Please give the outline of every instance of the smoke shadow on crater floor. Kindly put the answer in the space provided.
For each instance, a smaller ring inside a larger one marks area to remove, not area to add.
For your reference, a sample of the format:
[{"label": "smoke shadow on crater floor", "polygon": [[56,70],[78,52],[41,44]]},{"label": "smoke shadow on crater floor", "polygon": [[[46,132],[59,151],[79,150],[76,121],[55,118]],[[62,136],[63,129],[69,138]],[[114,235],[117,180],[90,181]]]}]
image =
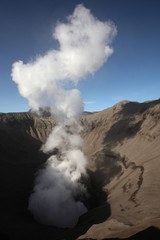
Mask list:
[{"label": "smoke shadow on crater floor", "polygon": [[110,216],[111,215],[110,206],[107,202],[104,202],[104,203],[97,207],[89,210],[86,214],[82,215],[79,219],[79,221],[76,227],[70,231],[68,232],[70,233],[66,234],[66,240],[76,240],[77,238],[78,237],[86,233],[91,226],[95,224],[99,224],[102,223],[107,220]]},{"label": "smoke shadow on crater floor", "polygon": [[135,119],[131,117],[127,117],[126,119],[122,119],[117,122],[114,124],[112,126],[107,133],[104,139],[103,144],[107,144],[109,146],[115,146],[119,143],[122,143],[127,137],[127,139],[131,138],[137,134],[137,133],[140,129],[143,122],[143,120],[140,120],[135,122]]},{"label": "smoke shadow on crater floor", "polygon": [[[84,201],[85,205],[89,207],[88,210],[89,211],[81,216],[80,216],[79,220],[76,226],[72,229],[67,232],[66,236],[66,240],[76,240],[77,238],[78,237],[86,233],[91,226],[95,224],[99,224],[104,222],[105,221],[110,217],[111,213],[110,205],[109,204],[106,199],[107,199],[107,195],[105,192],[101,191],[100,190],[96,197],[95,195],[97,194],[91,196],[89,200],[88,198],[88,201]],[[98,194],[100,198],[98,200]]]},{"label": "smoke shadow on crater floor", "polygon": [[66,239],[71,240],[73,240],[87,232],[87,231],[92,225],[97,224],[103,223],[105,221],[109,218],[111,214],[111,210],[110,205],[107,201],[108,195],[107,190],[104,191],[103,188],[105,186],[110,182],[112,178],[121,174],[122,172],[122,167],[117,162],[121,161],[121,157],[117,154],[116,154],[109,150],[105,150],[103,151],[97,152],[93,157],[93,159],[92,159],[95,163],[95,169],[94,171],[88,170],[90,169],[87,170],[88,178],[86,178],[82,179],[82,183],[86,186],[89,196],[89,198],[83,199],[80,200],[84,202],[84,203],[88,209],[88,212],[81,216],[80,215],[79,221],[76,227],[70,231]]}]

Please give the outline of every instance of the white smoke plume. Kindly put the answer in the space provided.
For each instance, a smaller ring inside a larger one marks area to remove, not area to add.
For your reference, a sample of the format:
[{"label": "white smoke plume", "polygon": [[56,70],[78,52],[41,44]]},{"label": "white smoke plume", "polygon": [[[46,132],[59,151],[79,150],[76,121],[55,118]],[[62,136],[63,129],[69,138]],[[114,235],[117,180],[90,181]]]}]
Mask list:
[{"label": "white smoke plume", "polygon": [[67,23],[58,23],[53,34],[53,38],[59,41],[59,50],[50,50],[43,56],[39,56],[33,61],[26,63],[19,61],[14,63],[12,67],[12,80],[17,83],[20,94],[27,99],[31,108],[37,111],[41,108],[49,106],[56,119],[57,125],[52,131],[46,142],[42,147],[42,151],[51,153],[58,148],[57,155],[52,155],[48,160],[44,169],[39,171],[35,183],[34,191],[30,198],[29,209],[33,214],[36,220],[47,225],[53,225],[61,227],[73,227],[77,222],[80,215],[87,211],[83,203],[76,200],[76,195],[85,192],[85,188],[78,182],[82,175],[86,173],[87,159],[80,150],[83,142],[79,134],[81,130],[77,120],[83,111],[83,104],[79,90],[74,87],[80,79],[84,78],[88,74],[94,74],[104,63],[113,52],[113,50],[109,45],[117,32],[115,25],[110,22],[102,22],[95,18],[88,9],[82,5],[78,5],[75,9],[72,15],[67,17]]}]

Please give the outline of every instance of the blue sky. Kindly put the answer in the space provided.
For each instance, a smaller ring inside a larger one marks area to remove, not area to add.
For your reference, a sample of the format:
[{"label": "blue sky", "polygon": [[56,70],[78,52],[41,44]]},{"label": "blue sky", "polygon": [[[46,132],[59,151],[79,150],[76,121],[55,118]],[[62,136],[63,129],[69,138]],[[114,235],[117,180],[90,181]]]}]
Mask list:
[{"label": "blue sky", "polygon": [[13,62],[21,60],[25,63],[39,54],[43,55],[47,50],[59,48],[57,42],[53,40],[52,35],[53,29],[57,21],[66,21],[66,16],[70,15],[77,4],[82,3],[91,10],[92,14],[102,21],[112,20],[117,27],[118,33],[111,45],[115,51],[109,58],[106,64],[92,76],[87,76],[86,79],[79,82],[78,88],[81,92],[83,100],[85,103],[85,110],[90,111],[97,111],[109,107],[122,100],[137,101],[141,102],[156,99],[160,97],[160,26],[160,1],[156,0],[85,0],[81,1],[73,0],[61,1],[63,0],[14,0],[1,0],[0,5],[0,112],[13,112],[28,111],[27,100],[20,96],[16,85],[12,80],[10,75]]}]

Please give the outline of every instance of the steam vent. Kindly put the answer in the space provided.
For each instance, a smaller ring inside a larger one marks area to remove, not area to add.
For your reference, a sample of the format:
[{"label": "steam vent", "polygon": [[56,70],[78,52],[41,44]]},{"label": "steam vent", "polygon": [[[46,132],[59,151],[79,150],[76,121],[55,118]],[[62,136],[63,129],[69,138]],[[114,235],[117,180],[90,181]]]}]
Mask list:
[{"label": "steam vent", "polygon": [[41,149],[52,130],[56,128],[55,119],[47,112],[41,112],[41,117],[31,112],[0,114],[0,145],[1,163],[0,174],[1,194],[0,201],[1,221],[0,228],[1,239],[24,239],[28,240],[33,239],[47,240],[52,239],[120,239],[148,239],[149,236],[154,239],[159,239],[160,216],[159,187],[160,189],[159,161],[160,151],[159,147],[160,141],[160,100],[141,103],[123,101],[103,111],[94,113],[85,113],[79,118],[78,122],[83,128],[81,132],[81,137],[84,142],[81,149],[87,159],[86,174],[82,174],[78,181],[85,189],[86,193],[80,194],[74,194],[74,201],[83,203],[87,210],[79,218],[75,226],[62,228],[39,223],[35,220],[33,215],[28,209],[28,203],[34,187],[37,174],[45,168],[47,160],[51,155],[58,156],[60,151],[55,149],[54,152],[44,153]]}]

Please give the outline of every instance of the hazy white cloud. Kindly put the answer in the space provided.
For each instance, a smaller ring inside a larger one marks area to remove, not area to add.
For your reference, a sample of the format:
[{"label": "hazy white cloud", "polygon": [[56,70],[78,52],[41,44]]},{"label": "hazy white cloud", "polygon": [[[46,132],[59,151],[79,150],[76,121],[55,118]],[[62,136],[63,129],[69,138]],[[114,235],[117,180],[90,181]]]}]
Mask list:
[{"label": "hazy white cloud", "polygon": [[116,98],[115,96],[113,100],[118,101],[124,100],[123,99],[123,97],[121,96],[116,96]]},{"label": "hazy white cloud", "polygon": [[12,79],[18,86],[19,91],[22,96],[28,99],[29,105],[32,109],[37,110],[44,107],[49,106],[56,119],[57,125],[52,131],[46,142],[42,147],[42,151],[51,153],[57,148],[57,155],[52,155],[48,160],[44,169],[38,172],[33,193],[30,197],[29,205],[29,209],[33,214],[36,220],[44,224],[51,225],[55,225],[59,227],[73,227],[77,222],[80,215],[87,211],[83,203],[76,200],[77,191],[85,195],[85,189],[83,185],[78,182],[83,174],[86,174],[86,169],[87,161],[85,155],[80,151],[83,142],[79,134],[81,128],[78,124],[77,119],[83,111],[83,104],[80,93],[78,89],[71,89],[67,90],[68,83],[77,84],[77,82],[88,74],[92,74],[99,69],[113,52],[113,50],[109,45],[117,32],[115,25],[110,22],[101,22],[91,14],[90,10],[85,8],[83,5],[78,5],[75,9],[72,15],[67,18],[67,23],[58,23],[52,36],[59,41],[59,50],[50,50],[43,56],[38,56],[36,60],[25,63],[21,61],[15,62],[12,67]]},{"label": "hazy white cloud", "polygon": [[86,105],[95,104],[95,101],[85,101],[84,104]]}]

